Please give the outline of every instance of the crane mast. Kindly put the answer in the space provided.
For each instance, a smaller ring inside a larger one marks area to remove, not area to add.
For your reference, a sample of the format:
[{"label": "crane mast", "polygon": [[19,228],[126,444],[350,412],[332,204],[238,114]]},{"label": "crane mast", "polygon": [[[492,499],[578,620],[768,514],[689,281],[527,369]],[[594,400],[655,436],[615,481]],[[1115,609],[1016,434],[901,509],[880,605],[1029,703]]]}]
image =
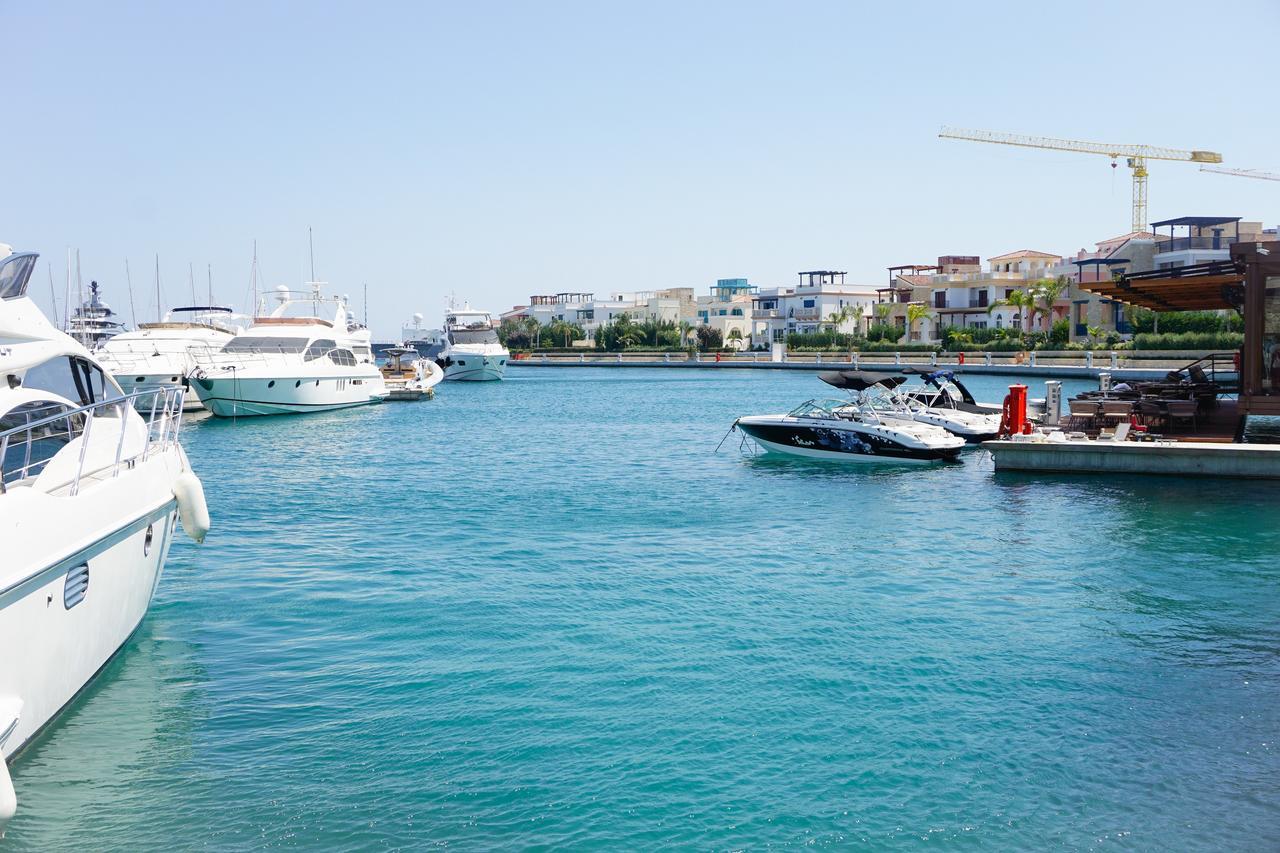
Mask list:
[{"label": "crane mast", "polygon": [[1147,229],[1147,187],[1149,174],[1147,167],[1147,160],[1163,160],[1206,163],[1221,163],[1223,157],[1216,152],[1200,150],[1186,150],[1144,145],[1101,143],[1059,138],[1014,134],[990,131],[953,128],[944,126],[939,133],[939,138],[944,138],[1013,146],[1099,155],[1111,158],[1113,167],[1117,159],[1124,158],[1132,173],[1132,230],[1137,233]]},{"label": "crane mast", "polygon": [[1280,181],[1280,174],[1266,172],[1258,170],[1245,169],[1218,168],[1202,166],[1200,171],[1205,172],[1230,175],[1234,176],[1273,181]]}]

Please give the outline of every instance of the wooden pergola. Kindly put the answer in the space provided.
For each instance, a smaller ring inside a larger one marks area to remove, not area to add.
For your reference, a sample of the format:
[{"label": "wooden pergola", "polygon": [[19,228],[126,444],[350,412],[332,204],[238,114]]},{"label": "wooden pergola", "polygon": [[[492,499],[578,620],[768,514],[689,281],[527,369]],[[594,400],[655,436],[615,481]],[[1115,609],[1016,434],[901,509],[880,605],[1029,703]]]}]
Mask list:
[{"label": "wooden pergola", "polygon": [[1207,310],[1238,309],[1243,305],[1245,273],[1234,261],[1223,261],[1171,269],[1120,275],[1111,280],[1079,283],[1080,289],[1109,299],[1159,312]]}]

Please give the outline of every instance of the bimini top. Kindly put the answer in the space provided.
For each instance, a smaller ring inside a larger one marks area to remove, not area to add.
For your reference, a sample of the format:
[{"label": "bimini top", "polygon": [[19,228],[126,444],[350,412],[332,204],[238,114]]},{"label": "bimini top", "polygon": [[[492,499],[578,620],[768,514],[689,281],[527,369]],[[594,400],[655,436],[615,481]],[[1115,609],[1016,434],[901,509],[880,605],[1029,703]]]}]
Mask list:
[{"label": "bimini top", "polygon": [[865,391],[877,385],[890,389],[894,388],[906,381],[906,377],[902,375],[886,374],[852,370],[826,371],[818,373],[819,378],[828,384],[838,388],[856,391]]},{"label": "bimini top", "polygon": [[903,368],[903,373],[918,375],[928,384],[940,389],[945,383],[949,382],[954,385],[961,394],[962,401],[969,404],[975,404],[976,400],[968,389],[959,379],[952,370],[931,368],[915,367],[908,366]]}]

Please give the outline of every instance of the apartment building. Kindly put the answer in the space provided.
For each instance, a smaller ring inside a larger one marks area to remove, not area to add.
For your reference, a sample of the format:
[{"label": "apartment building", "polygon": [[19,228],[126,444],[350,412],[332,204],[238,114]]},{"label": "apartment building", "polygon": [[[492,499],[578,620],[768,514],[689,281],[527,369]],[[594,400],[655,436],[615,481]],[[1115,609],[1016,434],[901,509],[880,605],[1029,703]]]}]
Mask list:
[{"label": "apartment building", "polygon": [[694,325],[705,326],[718,330],[725,345],[736,348],[745,348],[752,345],[754,328],[752,299],[757,290],[746,278],[719,279],[706,296],[698,296],[695,307]]},{"label": "apartment building", "polygon": [[[791,288],[772,288],[759,291],[751,299],[754,328],[753,343],[760,344],[785,341],[787,334],[794,332],[811,332],[834,327],[838,332],[853,333],[863,331],[872,306],[877,300],[877,288],[847,283],[845,271],[815,270],[799,272],[800,284]],[[844,318],[836,323],[830,318],[838,314]]]}]

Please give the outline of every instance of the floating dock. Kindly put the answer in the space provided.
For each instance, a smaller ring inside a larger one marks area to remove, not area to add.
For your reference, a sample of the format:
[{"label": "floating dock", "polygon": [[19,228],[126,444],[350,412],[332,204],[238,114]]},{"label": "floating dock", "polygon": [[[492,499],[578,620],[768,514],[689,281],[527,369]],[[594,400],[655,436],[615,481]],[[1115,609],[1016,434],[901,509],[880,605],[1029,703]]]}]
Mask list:
[{"label": "floating dock", "polygon": [[1280,479],[1280,445],[1192,441],[1121,441],[1077,439],[1055,440],[1038,437],[986,441],[982,446],[992,452],[996,470],[1050,473],[1153,474],[1261,479]]}]

